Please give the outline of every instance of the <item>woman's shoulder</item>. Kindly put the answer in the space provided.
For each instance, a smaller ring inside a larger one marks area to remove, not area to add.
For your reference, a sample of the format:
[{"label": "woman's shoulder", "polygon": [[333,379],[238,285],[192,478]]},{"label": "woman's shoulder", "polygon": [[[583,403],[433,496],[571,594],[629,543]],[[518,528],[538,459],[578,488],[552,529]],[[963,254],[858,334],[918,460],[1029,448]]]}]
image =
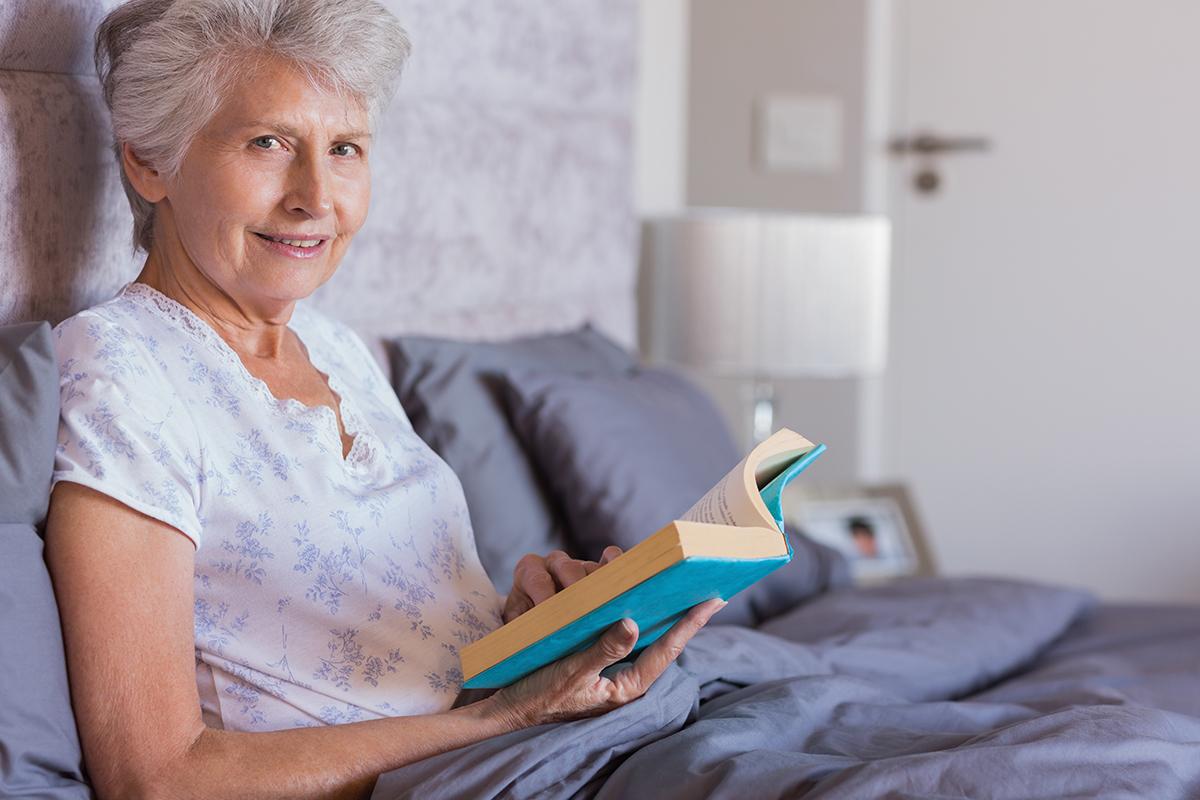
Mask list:
[{"label": "woman's shoulder", "polygon": [[86,332],[89,328],[96,332],[108,330],[128,322],[132,312],[132,308],[123,291],[109,299],[79,311],[63,320],[53,328],[59,339]]},{"label": "woman's shoulder", "polygon": [[127,287],[114,297],[80,311],[62,321],[54,328],[55,346],[61,371],[78,370],[83,367],[106,374],[114,379],[131,378],[145,378],[165,370],[166,364],[160,353],[164,338],[172,336],[170,327],[140,306],[128,293]]},{"label": "woman's shoulder", "polygon": [[53,480],[79,483],[114,498],[129,507],[177,528],[194,542],[200,542],[202,530],[198,508],[203,489],[199,465],[204,461],[202,440],[190,407],[168,374],[168,365],[179,361],[171,349],[169,325],[150,316],[124,293],[73,315],[55,327],[55,344],[60,370],[60,423]]},{"label": "woman's shoulder", "polygon": [[148,309],[145,300],[149,293],[137,290],[149,288],[135,283],[127,283],[111,297],[86,308],[63,320],[54,329],[68,331],[86,325],[111,325],[138,328],[147,327],[158,321],[159,317]]}]

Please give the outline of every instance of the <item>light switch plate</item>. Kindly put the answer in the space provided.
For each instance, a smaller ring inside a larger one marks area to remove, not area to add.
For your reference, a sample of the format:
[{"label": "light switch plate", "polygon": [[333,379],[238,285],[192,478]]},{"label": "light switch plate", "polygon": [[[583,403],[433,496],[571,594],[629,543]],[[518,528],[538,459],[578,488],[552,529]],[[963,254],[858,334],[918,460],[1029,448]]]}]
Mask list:
[{"label": "light switch plate", "polygon": [[762,167],[770,171],[798,171],[814,173],[830,173],[838,171],[842,165],[842,100],[834,95],[804,94],[777,94],[765,96],[759,104],[757,132],[759,160]]}]

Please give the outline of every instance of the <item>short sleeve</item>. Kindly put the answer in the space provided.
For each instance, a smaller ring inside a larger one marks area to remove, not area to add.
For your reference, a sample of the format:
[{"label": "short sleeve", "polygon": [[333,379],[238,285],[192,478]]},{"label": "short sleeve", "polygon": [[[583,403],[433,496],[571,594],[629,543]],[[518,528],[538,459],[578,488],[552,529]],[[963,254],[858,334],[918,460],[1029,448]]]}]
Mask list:
[{"label": "short sleeve", "polygon": [[189,411],[171,385],[152,339],[94,313],[84,312],[61,323],[55,331],[60,374],[61,411],[53,482],[68,481],[89,487],[177,529],[199,546],[202,530],[200,518],[202,459],[197,431]]}]

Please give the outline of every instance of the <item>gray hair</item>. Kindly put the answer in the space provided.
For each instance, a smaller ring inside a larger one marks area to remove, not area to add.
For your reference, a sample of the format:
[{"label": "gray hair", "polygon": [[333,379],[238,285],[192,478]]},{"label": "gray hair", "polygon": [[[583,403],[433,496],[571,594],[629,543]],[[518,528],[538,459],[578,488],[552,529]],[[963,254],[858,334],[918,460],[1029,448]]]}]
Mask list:
[{"label": "gray hair", "polygon": [[155,206],[135,192],[120,164],[122,145],[128,142],[140,159],[168,177],[177,176],[187,150],[200,130],[212,119],[240,69],[265,56],[281,57],[295,64],[312,84],[353,98],[366,108],[373,128],[395,89],[395,83],[412,48],[407,35],[395,17],[375,0],[130,0],[111,11],[98,26],[95,43],[96,68],[111,117],[121,179],[134,216],[133,247],[149,251],[153,236]]}]

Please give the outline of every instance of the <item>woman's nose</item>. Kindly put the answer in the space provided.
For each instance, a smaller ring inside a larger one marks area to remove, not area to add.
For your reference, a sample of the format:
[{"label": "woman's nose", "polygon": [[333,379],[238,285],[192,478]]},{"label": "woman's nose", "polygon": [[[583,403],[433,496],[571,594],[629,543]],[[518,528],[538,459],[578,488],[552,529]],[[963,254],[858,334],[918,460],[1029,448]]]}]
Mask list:
[{"label": "woman's nose", "polygon": [[289,212],[301,213],[313,218],[323,217],[332,212],[333,205],[327,168],[320,158],[306,158],[295,159],[289,172],[289,184],[285,200],[285,204]]}]

